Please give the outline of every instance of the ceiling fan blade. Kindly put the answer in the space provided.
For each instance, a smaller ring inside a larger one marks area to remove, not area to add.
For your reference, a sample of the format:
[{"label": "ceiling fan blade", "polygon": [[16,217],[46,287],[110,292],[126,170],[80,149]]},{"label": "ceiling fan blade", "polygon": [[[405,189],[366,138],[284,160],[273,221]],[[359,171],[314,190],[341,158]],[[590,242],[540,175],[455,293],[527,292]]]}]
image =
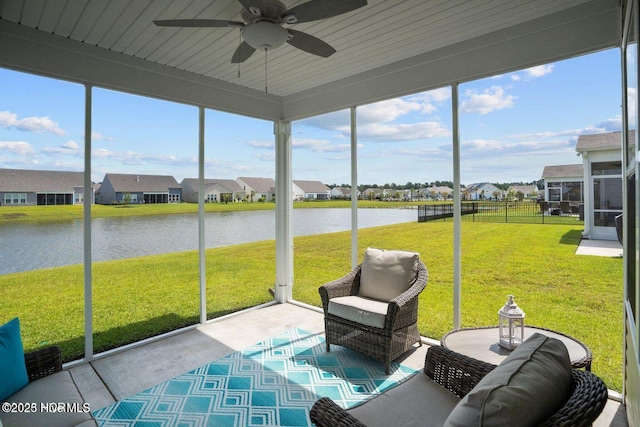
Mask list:
[{"label": "ceiling fan blade", "polygon": [[292,37],[286,42],[297,48],[312,54],[327,58],[337,51],[331,46],[325,42],[317,38],[306,33],[290,29],[286,29]]},{"label": "ceiling fan blade", "polygon": [[352,11],[367,5],[367,0],[312,0],[292,8],[282,14],[283,21],[287,23],[298,23],[307,22],[329,18]]},{"label": "ceiling fan blade", "polygon": [[222,27],[241,28],[245,25],[243,22],[235,21],[220,20],[204,19],[173,19],[169,20],[153,20],[154,24],[158,26],[171,27]]},{"label": "ceiling fan blade", "polygon": [[245,61],[254,53],[256,49],[252,47],[244,40],[238,47],[234,53],[232,57],[231,63],[241,63]]}]

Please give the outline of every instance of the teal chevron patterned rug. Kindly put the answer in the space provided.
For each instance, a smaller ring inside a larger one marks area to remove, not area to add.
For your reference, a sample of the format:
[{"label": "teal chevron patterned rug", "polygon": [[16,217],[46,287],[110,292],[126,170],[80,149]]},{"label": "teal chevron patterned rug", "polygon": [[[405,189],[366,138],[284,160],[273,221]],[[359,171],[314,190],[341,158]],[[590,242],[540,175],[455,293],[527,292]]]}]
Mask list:
[{"label": "teal chevron patterned rug", "polygon": [[148,427],[174,426],[178,427],[207,426],[310,426],[309,411],[319,397],[329,397],[344,408],[353,407],[409,379],[418,371],[399,364],[392,364],[390,376],[385,375],[383,364],[354,351],[338,346],[332,346],[331,352],[327,354],[323,336],[295,329],[220,359],[92,413],[101,427],[125,426]]}]

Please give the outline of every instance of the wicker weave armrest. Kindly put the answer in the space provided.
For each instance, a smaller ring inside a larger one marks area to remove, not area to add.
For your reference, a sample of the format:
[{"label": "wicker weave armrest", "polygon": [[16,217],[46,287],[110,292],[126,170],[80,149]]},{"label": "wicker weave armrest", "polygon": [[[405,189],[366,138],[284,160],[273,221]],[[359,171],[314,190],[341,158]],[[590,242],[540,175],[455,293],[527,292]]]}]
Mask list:
[{"label": "wicker weave armrest", "polygon": [[27,372],[30,382],[62,370],[61,352],[59,347],[55,346],[50,346],[25,353],[25,360]]},{"label": "wicker weave armrest", "polygon": [[357,295],[359,290],[361,265],[358,265],[357,267],[344,276],[331,282],[325,284],[320,287],[319,290],[325,312],[327,311],[329,299],[346,296]]},{"label": "wicker weave armrest", "polygon": [[608,398],[608,391],[605,383],[598,377],[590,372],[577,369],[572,369],[572,375],[573,389],[570,397],[563,407],[541,425],[544,426],[590,426],[601,413],[605,406]]},{"label": "wicker weave armrest", "polygon": [[461,398],[471,391],[480,380],[496,366],[452,351],[440,346],[429,347],[426,357],[424,371],[425,374],[445,388]]},{"label": "wicker weave armrest", "polygon": [[325,397],[320,399],[315,403],[310,412],[310,419],[317,427],[367,427],[343,409],[339,407],[336,403],[329,398]]}]

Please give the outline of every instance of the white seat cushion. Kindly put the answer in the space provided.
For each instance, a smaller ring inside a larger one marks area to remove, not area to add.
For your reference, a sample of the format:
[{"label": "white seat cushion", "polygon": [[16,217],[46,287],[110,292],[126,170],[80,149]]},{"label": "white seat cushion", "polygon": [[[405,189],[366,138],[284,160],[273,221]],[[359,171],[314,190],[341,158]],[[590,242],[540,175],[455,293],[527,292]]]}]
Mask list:
[{"label": "white seat cushion", "polygon": [[388,308],[388,303],[357,296],[347,296],[345,297],[339,297],[330,299],[328,307],[328,313],[335,316],[365,325],[378,328],[384,328],[386,316]]},{"label": "white seat cushion", "polygon": [[361,274],[359,296],[387,302],[401,294],[412,286],[416,279],[419,259],[419,254],[414,252],[399,251],[393,250],[383,250],[372,248],[368,248],[365,252],[361,268]]},{"label": "white seat cushion", "polygon": [[[18,426],[33,426],[64,427],[80,425],[84,426],[97,425],[90,412],[90,406],[84,402],[69,372],[65,370],[31,382],[7,399],[7,402],[35,403],[37,411],[33,412],[13,413],[0,413],[0,417],[5,427]],[[70,406],[63,412],[47,412],[41,408],[40,403],[54,404],[51,410],[55,409],[55,404],[61,402]]]}]

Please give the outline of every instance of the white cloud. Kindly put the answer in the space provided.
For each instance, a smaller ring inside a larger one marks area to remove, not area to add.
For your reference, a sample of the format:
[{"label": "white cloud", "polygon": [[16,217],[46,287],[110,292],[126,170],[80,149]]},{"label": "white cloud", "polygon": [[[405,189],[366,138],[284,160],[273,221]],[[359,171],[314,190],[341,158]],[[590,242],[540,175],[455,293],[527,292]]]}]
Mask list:
[{"label": "white cloud", "polygon": [[33,155],[34,151],[32,147],[29,143],[21,141],[0,141],[0,152],[7,152],[18,155],[22,156],[26,156]]},{"label": "white cloud", "polygon": [[29,117],[21,119],[18,119],[17,115],[8,111],[0,111],[0,126],[7,128],[14,128],[23,131],[41,133],[50,133],[61,136],[65,134],[65,131],[59,127],[58,123],[54,122],[48,116],[40,117]]},{"label": "white cloud", "polygon": [[[292,148],[297,149],[305,149],[310,150],[317,153],[335,153],[346,152],[350,151],[350,143],[336,144],[332,144],[329,140],[316,139],[294,138],[292,142]],[[363,146],[362,144],[358,144],[359,148]]]},{"label": "white cloud", "polygon": [[530,77],[537,78],[549,74],[553,71],[554,65],[552,64],[545,64],[547,65],[542,65],[529,68],[523,71]]},{"label": "white cloud", "polygon": [[380,141],[409,141],[413,140],[434,138],[441,137],[446,137],[450,135],[451,131],[443,126],[441,122],[431,121],[429,122],[423,122],[408,124],[395,124],[375,123],[359,127],[358,132],[358,137],[364,139]]},{"label": "white cloud", "polygon": [[253,148],[274,149],[275,147],[275,142],[273,141],[251,141],[247,144]]},{"label": "white cloud", "polygon": [[359,125],[365,125],[371,123],[386,123],[395,120],[399,117],[404,116],[412,112],[421,111],[422,107],[421,103],[409,101],[401,98],[396,98],[363,106],[357,109],[357,117]]},{"label": "white cloud", "polygon": [[74,155],[81,155],[85,151],[80,149],[79,145],[73,140],[70,140],[65,143],[60,145],[59,147],[49,148],[43,148],[42,152],[49,154]]},{"label": "white cloud", "polygon": [[460,109],[462,113],[478,113],[482,115],[495,111],[513,107],[516,97],[512,95],[508,95],[503,87],[495,86],[480,92],[469,90],[464,93],[466,98],[462,103]]},{"label": "white cloud", "polygon": [[[450,88],[446,87],[418,94],[408,97],[408,100],[414,101],[420,103],[421,107],[420,112],[424,114],[433,114],[437,112],[438,108],[436,104],[442,103],[450,100],[451,96],[451,92]],[[451,105],[448,102],[447,106]]]},{"label": "white cloud", "polygon": [[92,131],[91,133],[91,137],[92,141],[102,141],[106,140],[108,141],[112,141],[113,139],[112,137],[108,136],[97,131]]}]

